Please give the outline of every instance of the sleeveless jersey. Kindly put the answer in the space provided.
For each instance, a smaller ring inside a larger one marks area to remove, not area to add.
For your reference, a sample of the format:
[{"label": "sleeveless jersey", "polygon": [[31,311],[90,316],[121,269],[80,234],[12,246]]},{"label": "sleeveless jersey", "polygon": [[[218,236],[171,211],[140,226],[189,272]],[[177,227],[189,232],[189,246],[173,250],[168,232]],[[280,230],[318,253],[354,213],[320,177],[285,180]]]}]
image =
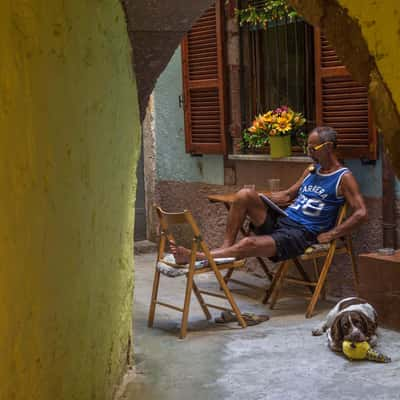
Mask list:
[{"label": "sleeveless jersey", "polygon": [[299,194],[293,203],[285,210],[290,219],[302,225],[308,230],[316,234],[327,231],[334,227],[339,209],[345,202],[344,196],[338,196],[338,190],[341,179],[344,174],[351,171],[347,168],[341,168],[329,174],[323,174],[319,172],[321,167],[317,164],[316,172],[308,174],[303,181],[299,190]]}]

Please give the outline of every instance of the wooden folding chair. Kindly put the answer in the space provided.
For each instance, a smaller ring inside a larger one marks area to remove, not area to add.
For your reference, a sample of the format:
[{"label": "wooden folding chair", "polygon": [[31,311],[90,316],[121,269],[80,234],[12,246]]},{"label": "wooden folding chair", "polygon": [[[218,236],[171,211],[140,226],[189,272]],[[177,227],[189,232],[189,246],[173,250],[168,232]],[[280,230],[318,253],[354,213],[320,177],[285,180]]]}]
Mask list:
[{"label": "wooden folding chair", "polygon": [[[351,236],[347,236],[333,241],[326,245],[317,245],[314,247],[308,248],[304,254],[294,259],[281,262],[267,291],[263,303],[266,304],[270,299],[270,308],[273,309],[278,299],[280,291],[285,281],[288,282],[306,286],[310,291],[312,295],[306,313],[306,318],[312,317],[317,302],[325,285],[327,275],[334,256],[338,254],[349,254],[352,267],[354,283],[356,288],[358,287],[358,273],[355,258],[353,251]],[[304,269],[300,261],[307,261],[308,259],[313,261],[315,280],[312,281]],[[347,204],[344,204],[339,211],[336,225],[341,224],[346,215],[347,209]],[[289,267],[294,264],[303,279],[288,276]],[[324,259],[321,269],[318,263],[318,259]]]},{"label": "wooden folding chair", "polygon": [[[243,267],[245,260],[239,260],[227,263],[217,265],[201,235],[200,231],[190,211],[185,210],[184,212],[176,213],[167,213],[157,206],[156,210],[160,221],[160,236],[156,266],[150,307],[148,321],[148,326],[152,328],[154,320],[156,305],[160,305],[166,307],[179,311],[183,313],[181,324],[180,335],[181,339],[185,338],[187,331],[187,325],[192,289],[207,319],[211,320],[211,315],[209,311],[209,307],[221,310],[232,311],[236,316],[240,325],[245,328],[247,325],[232,295],[221,274],[221,270],[231,269]],[[173,225],[180,225],[185,224],[190,226],[193,236],[190,257],[190,261],[184,273],[187,279],[185,297],[183,308],[163,302],[158,301],[158,291],[161,273],[160,264],[175,269],[182,271],[182,265],[173,264],[164,259],[165,247],[168,242],[175,242],[174,238],[168,228]],[[213,272],[224,294],[201,290],[197,286],[194,280],[194,275]],[[203,297],[203,295],[226,299],[232,308],[228,308],[213,304],[206,303]],[[198,250],[202,251],[205,255],[208,262],[207,266],[199,266],[196,262],[196,254]]]}]

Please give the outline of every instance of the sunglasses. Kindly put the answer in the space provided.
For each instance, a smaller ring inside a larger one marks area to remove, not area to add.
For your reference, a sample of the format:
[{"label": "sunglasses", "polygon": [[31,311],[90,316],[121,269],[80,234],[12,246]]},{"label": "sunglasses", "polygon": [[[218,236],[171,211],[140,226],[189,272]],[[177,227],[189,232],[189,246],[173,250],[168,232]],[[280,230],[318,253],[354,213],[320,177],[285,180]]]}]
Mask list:
[{"label": "sunglasses", "polygon": [[308,151],[313,152],[317,151],[324,147],[326,145],[333,142],[329,141],[326,141],[328,142],[325,142],[321,144],[314,146],[312,146],[308,145],[307,147]]}]

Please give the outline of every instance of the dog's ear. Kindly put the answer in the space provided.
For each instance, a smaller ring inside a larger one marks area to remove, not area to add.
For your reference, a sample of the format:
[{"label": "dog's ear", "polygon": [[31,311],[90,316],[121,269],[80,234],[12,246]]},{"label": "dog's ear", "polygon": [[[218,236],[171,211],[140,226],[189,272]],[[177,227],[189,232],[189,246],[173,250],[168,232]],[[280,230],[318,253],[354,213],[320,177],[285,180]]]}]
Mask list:
[{"label": "dog's ear", "polygon": [[363,313],[360,313],[361,318],[364,332],[368,338],[370,338],[374,335],[377,328],[377,323],[373,321],[369,318]]},{"label": "dog's ear", "polygon": [[336,343],[339,343],[343,341],[344,337],[343,329],[342,328],[341,323],[342,315],[338,315],[333,322],[331,326],[331,330],[330,332],[332,340]]}]

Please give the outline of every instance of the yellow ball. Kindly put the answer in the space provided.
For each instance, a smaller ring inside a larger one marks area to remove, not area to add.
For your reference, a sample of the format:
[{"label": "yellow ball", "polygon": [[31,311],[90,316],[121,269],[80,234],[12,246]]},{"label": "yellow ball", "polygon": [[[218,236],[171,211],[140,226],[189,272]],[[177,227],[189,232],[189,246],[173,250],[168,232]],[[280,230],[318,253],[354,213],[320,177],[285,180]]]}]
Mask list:
[{"label": "yellow ball", "polygon": [[353,343],[350,341],[343,341],[342,348],[343,352],[349,359],[354,360],[362,360],[367,358],[368,351],[370,350],[370,346],[368,342],[363,342]]}]

